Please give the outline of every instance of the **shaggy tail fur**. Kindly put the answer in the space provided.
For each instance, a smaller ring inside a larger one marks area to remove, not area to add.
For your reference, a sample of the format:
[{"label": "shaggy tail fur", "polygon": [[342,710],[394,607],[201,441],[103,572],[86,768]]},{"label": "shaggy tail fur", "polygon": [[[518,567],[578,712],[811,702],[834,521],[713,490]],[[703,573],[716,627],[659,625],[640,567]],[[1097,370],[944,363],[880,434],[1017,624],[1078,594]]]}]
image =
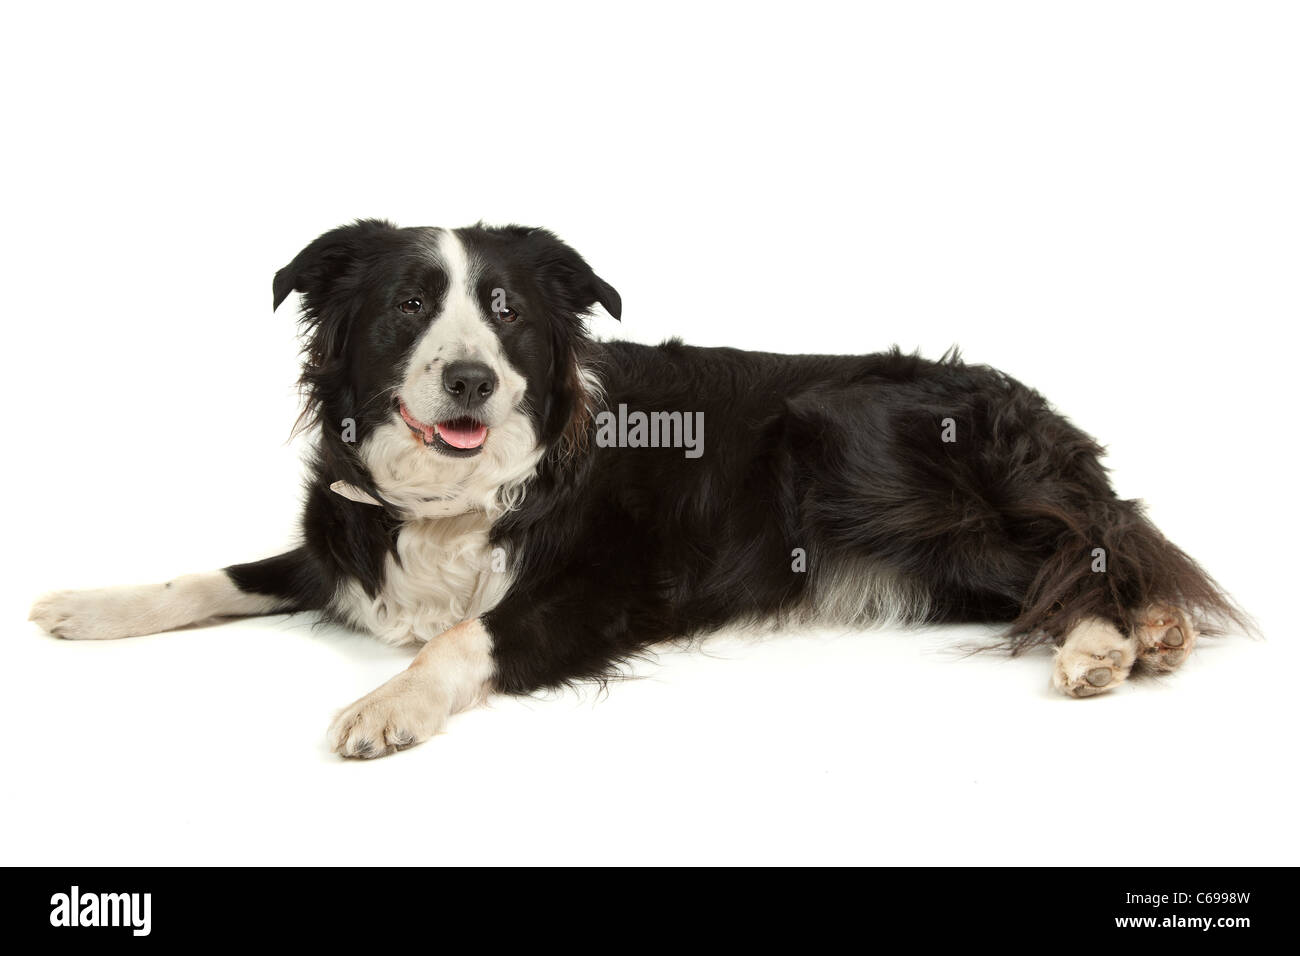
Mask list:
[{"label": "shaggy tail fur", "polygon": [[1048,516],[1063,526],[1054,555],[1043,565],[1029,589],[1021,611],[1006,634],[1014,654],[1039,644],[1060,644],[1066,634],[1084,618],[1094,617],[1112,621],[1124,634],[1130,634],[1139,616],[1150,606],[1179,608],[1193,620],[1199,633],[1212,634],[1231,629],[1251,634],[1255,628],[1249,617],[1197,562],[1166,539],[1144,514],[1138,501],[1113,500],[1098,503],[1085,515],[1058,512]]}]

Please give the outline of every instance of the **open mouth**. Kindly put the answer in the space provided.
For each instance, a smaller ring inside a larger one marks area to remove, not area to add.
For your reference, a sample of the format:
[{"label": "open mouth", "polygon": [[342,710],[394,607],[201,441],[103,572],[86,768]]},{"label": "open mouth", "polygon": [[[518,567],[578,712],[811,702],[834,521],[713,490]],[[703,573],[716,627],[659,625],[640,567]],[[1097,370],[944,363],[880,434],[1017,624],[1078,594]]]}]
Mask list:
[{"label": "open mouth", "polygon": [[434,423],[424,423],[414,417],[404,403],[398,400],[398,411],[409,428],[425,445],[447,454],[465,456],[476,454],[482,449],[488,434],[488,427],[472,417],[466,416]]}]

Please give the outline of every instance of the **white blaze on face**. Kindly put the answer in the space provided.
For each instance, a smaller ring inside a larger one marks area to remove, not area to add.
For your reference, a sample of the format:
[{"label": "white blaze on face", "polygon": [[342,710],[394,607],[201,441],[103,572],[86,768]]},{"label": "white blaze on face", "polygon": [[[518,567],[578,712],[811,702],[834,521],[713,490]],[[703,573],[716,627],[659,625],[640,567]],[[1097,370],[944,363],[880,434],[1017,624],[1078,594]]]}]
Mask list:
[{"label": "white blaze on face", "polygon": [[447,291],[427,329],[416,344],[403,374],[400,397],[413,417],[430,426],[465,415],[444,388],[443,373],[447,363],[464,360],[485,363],[497,377],[497,387],[489,399],[472,413],[488,430],[479,454],[454,458],[424,444],[394,410],[391,421],[378,427],[362,444],[361,454],[384,498],[416,517],[443,517],[477,510],[493,516],[518,501],[543,452],[530,419],[521,406],[528,386],[524,376],[511,365],[492,323],[496,320],[480,304],[475,290],[482,277],[457,234],[449,229],[430,232],[428,254],[447,275]]},{"label": "white blaze on face", "polygon": [[524,377],[510,364],[499,337],[490,325],[494,320],[479,304],[476,293],[479,275],[458,236],[451,230],[438,230],[431,253],[446,274],[448,284],[441,308],[416,346],[409,361],[400,394],[411,413],[422,421],[431,423],[456,417],[461,413],[452,403],[443,386],[443,372],[447,364],[458,361],[482,362],[492,369],[497,378],[497,389],[489,400],[474,412],[474,416],[490,427],[502,420],[523,398],[527,386]]}]

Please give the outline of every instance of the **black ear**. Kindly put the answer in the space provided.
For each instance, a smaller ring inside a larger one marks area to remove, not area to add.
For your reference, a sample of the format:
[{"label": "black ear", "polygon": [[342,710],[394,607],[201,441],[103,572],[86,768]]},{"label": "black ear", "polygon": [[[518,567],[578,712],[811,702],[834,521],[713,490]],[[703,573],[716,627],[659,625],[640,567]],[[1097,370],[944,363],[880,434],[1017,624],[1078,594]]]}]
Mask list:
[{"label": "black ear", "polygon": [[541,228],[527,231],[526,240],[533,247],[533,265],[540,283],[566,310],[578,314],[586,312],[598,302],[615,320],[621,320],[621,297],[615,288],[598,276],[578,253],[551,233]]},{"label": "black ear", "polygon": [[611,285],[592,272],[591,276],[595,284],[595,295],[596,299],[614,319],[621,321],[621,296]]},{"label": "black ear", "polygon": [[298,269],[300,265],[298,260],[302,258],[301,254],[291,264],[277,271],[273,280],[273,311],[278,308],[289,294],[293,292],[298,284]]},{"label": "black ear", "polygon": [[278,308],[291,292],[296,291],[318,296],[326,291],[331,280],[345,270],[349,264],[364,254],[367,248],[373,247],[370,241],[383,234],[396,231],[396,226],[384,220],[368,219],[334,229],[320,236],[305,248],[287,265],[276,273],[273,282],[273,310]]}]

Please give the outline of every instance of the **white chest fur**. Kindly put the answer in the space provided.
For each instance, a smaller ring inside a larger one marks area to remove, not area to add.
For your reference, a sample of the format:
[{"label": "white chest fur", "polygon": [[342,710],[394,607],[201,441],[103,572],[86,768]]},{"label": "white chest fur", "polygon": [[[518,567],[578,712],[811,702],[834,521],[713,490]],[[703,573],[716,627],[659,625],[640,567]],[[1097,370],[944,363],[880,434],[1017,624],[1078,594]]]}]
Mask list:
[{"label": "white chest fur", "polygon": [[379,595],[371,599],[355,581],[346,585],[335,599],[335,608],[354,624],[390,644],[424,643],[459,623],[490,610],[508,590],[511,578],[503,552],[494,554],[488,539],[490,519],[480,511],[453,517],[420,519],[406,522],[397,539],[397,558],[387,557],[385,583]]}]

